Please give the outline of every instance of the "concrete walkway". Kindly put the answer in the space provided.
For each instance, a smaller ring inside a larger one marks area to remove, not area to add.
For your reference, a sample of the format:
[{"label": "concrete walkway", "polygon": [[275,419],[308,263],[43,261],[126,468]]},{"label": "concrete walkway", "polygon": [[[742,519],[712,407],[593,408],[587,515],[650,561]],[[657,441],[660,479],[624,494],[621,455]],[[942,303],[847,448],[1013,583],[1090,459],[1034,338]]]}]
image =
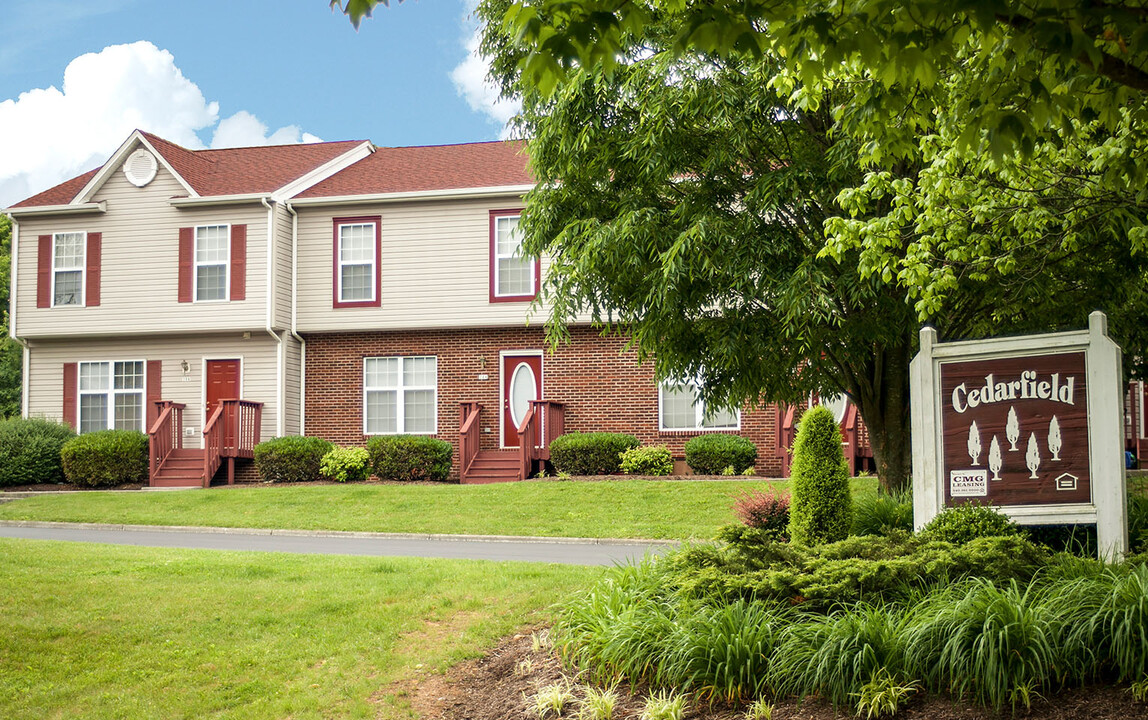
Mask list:
[{"label": "concrete walkway", "polygon": [[372,556],[399,556],[541,562],[582,565],[614,565],[636,561],[648,554],[659,554],[677,546],[675,542],[640,540],[448,535],[367,533],[353,532],[88,524],[18,521],[0,521],[0,537],[178,548]]}]

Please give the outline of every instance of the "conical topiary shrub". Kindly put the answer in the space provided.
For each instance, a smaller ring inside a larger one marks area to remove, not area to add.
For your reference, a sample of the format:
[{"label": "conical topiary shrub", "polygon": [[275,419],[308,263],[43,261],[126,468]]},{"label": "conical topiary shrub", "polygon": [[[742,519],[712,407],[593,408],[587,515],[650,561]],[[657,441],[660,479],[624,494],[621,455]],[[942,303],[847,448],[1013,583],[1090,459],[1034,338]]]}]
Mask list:
[{"label": "conical topiary shrub", "polygon": [[844,458],[840,430],[832,412],[823,405],[807,410],[802,417],[795,441],[793,462],[791,468],[791,497],[789,535],[792,542],[808,546],[841,540],[847,536],[852,523],[852,504],[850,492],[848,467]]}]

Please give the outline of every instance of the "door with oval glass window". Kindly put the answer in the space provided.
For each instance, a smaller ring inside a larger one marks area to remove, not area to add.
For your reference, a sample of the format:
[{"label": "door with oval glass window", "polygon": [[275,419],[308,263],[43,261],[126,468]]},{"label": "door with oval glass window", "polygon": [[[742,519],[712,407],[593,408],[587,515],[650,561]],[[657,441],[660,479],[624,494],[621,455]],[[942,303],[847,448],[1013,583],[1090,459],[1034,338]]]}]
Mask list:
[{"label": "door with oval glass window", "polygon": [[502,356],[502,446],[507,448],[520,446],[517,432],[530,408],[530,401],[542,399],[542,360],[541,353],[535,354],[508,354]]}]

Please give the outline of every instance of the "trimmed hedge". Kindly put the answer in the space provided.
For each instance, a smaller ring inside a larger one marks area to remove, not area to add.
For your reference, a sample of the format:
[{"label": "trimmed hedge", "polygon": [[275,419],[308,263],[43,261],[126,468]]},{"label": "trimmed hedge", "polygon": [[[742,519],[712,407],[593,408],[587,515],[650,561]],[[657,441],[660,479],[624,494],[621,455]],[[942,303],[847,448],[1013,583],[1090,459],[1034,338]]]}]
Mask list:
[{"label": "trimmed hedge", "polygon": [[832,412],[824,406],[815,406],[803,414],[795,441],[793,462],[791,468],[791,498],[789,536],[794,543],[811,546],[843,540],[850,532],[853,511],[848,468],[842,450],[840,430]]},{"label": "trimmed hedge", "polygon": [[369,476],[369,452],[363,447],[336,447],[322,457],[320,470],[324,478],[340,482],[359,482],[366,481]]},{"label": "trimmed hedge", "polygon": [[6,486],[45,483],[62,483],[65,479],[61,458],[61,451],[64,445],[77,436],[70,426],[38,418],[23,419],[15,418],[0,422],[0,486]]},{"label": "trimmed hedge", "polygon": [[102,487],[133,483],[146,483],[148,479],[149,464],[148,453],[148,436],[142,432],[125,430],[108,430],[82,434],[66,442],[61,449],[61,460],[64,474],[70,483],[95,487]]},{"label": "trimmed hedge", "polygon": [[998,512],[989,505],[982,505],[975,500],[967,503],[947,508],[935,517],[922,529],[921,534],[930,539],[948,542],[959,545],[984,537],[1001,537],[1021,535],[1022,531],[1010,518]]},{"label": "trimmed hedge", "polygon": [[424,480],[445,481],[450,476],[453,449],[450,443],[430,437],[418,435],[397,435],[393,436],[377,436],[370,439],[367,446],[370,457],[370,467],[375,475],[383,479],[406,481]]},{"label": "trimmed hedge", "polygon": [[620,468],[625,474],[656,476],[663,476],[670,475],[673,470],[673,459],[670,450],[665,446],[647,446],[643,447],[632,448],[621,453],[620,460]]},{"label": "trimmed hedge", "polygon": [[558,472],[573,475],[583,475],[618,474],[621,469],[621,454],[640,445],[638,439],[631,435],[617,433],[595,432],[593,433],[568,433],[554,439],[550,444],[551,461]]},{"label": "trimmed hedge", "polygon": [[[743,474],[755,465],[757,457],[757,448],[753,442],[740,436],[718,433],[697,436],[686,442],[684,447],[686,462],[694,473],[702,475]],[[727,474],[727,469],[732,467],[734,472]]]},{"label": "trimmed hedge", "polygon": [[321,462],[323,457],[336,447],[331,443],[319,437],[285,436],[258,443],[253,450],[256,470],[262,479],[267,482],[308,482],[317,480],[321,475]]}]

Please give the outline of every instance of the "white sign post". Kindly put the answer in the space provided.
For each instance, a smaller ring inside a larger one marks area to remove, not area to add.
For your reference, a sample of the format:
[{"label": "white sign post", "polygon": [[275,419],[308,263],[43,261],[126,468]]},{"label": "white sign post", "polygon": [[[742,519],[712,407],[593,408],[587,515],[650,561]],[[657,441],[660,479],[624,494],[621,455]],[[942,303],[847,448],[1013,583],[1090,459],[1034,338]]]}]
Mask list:
[{"label": "white sign post", "polygon": [[946,507],[975,500],[991,504],[1019,524],[1096,524],[1100,556],[1113,561],[1128,551],[1121,350],[1108,336],[1106,315],[1094,311],[1084,331],[937,344],[935,329],[925,328],[920,331],[920,351],[910,365],[913,468],[914,526],[919,530]]}]

